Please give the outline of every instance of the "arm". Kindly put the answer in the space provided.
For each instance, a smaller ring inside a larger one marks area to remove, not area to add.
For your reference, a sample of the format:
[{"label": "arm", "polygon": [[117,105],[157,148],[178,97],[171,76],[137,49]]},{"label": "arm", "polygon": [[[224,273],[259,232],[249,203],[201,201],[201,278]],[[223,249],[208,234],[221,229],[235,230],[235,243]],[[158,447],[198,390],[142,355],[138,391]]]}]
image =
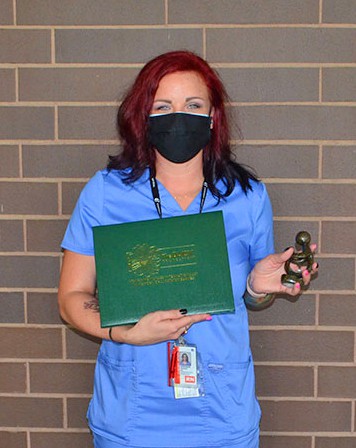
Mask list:
[{"label": "arm", "polygon": [[[275,298],[275,293],[286,293],[293,296],[300,294],[301,290],[300,285],[296,284],[292,289],[282,285],[281,280],[282,274],[285,274],[285,262],[290,258],[293,253],[293,247],[289,248],[285,252],[277,254],[273,254],[273,219],[271,206],[265,186],[259,183],[256,189],[256,195],[251,199],[254,200],[253,207],[255,211],[254,224],[254,236],[251,242],[251,258],[250,260],[252,269],[247,279],[246,291],[244,295],[244,299],[247,307],[253,310],[257,310],[265,308],[271,305]],[[311,276],[317,272],[317,263],[314,263],[310,272],[304,269],[303,276],[303,284],[308,285],[311,279]],[[312,252],[316,251],[316,244],[310,246]]]},{"label": "arm", "polygon": [[108,338],[108,329],[100,329],[100,315],[98,311],[97,302],[95,295],[96,278],[95,273],[95,261],[93,256],[82,255],[71,251],[65,250],[63,260],[59,284],[58,299],[60,313],[63,319],[74,327],[83,332],[101,338]]},{"label": "arm", "polygon": [[[60,279],[58,298],[60,313],[63,319],[77,329],[90,335],[104,339],[109,339],[109,329],[100,327],[100,315],[96,306],[97,302],[95,295],[96,277],[94,256],[83,255],[66,250],[64,255]],[[145,316],[135,325],[113,327],[111,335],[112,339],[118,342],[136,345],[147,345],[177,338],[194,323],[212,319],[208,314],[186,316],[179,310],[151,312]]]}]

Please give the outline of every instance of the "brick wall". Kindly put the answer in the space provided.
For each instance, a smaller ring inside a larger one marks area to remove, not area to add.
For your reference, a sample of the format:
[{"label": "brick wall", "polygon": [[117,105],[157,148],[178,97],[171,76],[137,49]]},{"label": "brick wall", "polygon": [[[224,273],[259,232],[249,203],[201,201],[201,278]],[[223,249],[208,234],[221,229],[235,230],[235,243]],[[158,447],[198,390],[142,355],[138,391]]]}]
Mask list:
[{"label": "brick wall", "polygon": [[91,393],[93,368],[98,343],[65,327],[58,316],[56,303],[61,237],[79,192],[86,180],[106,163],[107,155],[116,151],[115,110],[119,96],[146,60],[166,50],[186,48],[205,56],[221,73],[232,99],[231,113],[239,120],[245,140],[238,150],[239,160],[255,167],[266,183],[275,209],[276,249],[282,250],[293,242],[295,233],[302,228],[310,231],[319,245],[320,274],[306,294],[297,301],[280,297],[271,309],[251,315],[251,336],[257,376],[257,389],[263,411],[261,448],[350,448],[356,445],[356,317],[355,278],[356,228],[355,174],[356,148],[356,3],[351,0],[0,0],[0,418],[0,448],[87,447],[90,439],[85,423],[85,410]]}]

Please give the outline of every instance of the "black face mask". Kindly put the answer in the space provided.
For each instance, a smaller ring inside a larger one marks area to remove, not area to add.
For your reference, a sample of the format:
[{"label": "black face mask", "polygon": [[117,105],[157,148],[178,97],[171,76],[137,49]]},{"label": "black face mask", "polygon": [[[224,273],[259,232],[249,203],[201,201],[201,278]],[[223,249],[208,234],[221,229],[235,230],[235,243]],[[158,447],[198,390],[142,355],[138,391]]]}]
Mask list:
[{"label": "black face mask", "polygon": [[183,163],[188,161],[193,158],[196,154],[208,144],[210,140],[210,129],[211,117],[207,115],[202,115],[178,112],[180,113],[159,114],[149,117],[149,141],[158,151],[163,157],[174,163]]}]

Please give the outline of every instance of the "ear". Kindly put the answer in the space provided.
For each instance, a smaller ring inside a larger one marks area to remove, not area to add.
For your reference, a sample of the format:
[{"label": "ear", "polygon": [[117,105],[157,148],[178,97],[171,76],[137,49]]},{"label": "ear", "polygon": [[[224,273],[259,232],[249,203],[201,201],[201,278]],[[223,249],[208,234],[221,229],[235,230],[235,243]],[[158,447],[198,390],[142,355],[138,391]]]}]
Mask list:
[{"label": "ear", "polygon": [[213,120],[214,112],[214,108],[212,108],[209,115],[210,115],[210,129],[213,129]]}]

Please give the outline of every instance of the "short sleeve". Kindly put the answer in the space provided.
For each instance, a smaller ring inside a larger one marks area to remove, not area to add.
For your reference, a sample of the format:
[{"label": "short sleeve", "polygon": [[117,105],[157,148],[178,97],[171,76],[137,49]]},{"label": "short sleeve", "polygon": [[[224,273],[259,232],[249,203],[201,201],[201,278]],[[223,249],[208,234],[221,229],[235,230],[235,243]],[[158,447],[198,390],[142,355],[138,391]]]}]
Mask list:
[{"label": "short sleeve", "polygon": [[101,224],[101,220],[102,216],[104,199],[104,181],[102,172],[97,172],[95,176],[86,184],[81,193],[75,207],[64,236],[61,246],[65,249],[85,255],[94,255],[94,249],[92,228]]},{"label": "short sleeve", "polygon": [[265,185],[259,182],[257,194],[255,197],[254,210],[254,229],[253,236],[250,247],[250,260],[252,269],[256,263],[268,255],[274,252],[273,220],[273,215],[271,203]]}]

